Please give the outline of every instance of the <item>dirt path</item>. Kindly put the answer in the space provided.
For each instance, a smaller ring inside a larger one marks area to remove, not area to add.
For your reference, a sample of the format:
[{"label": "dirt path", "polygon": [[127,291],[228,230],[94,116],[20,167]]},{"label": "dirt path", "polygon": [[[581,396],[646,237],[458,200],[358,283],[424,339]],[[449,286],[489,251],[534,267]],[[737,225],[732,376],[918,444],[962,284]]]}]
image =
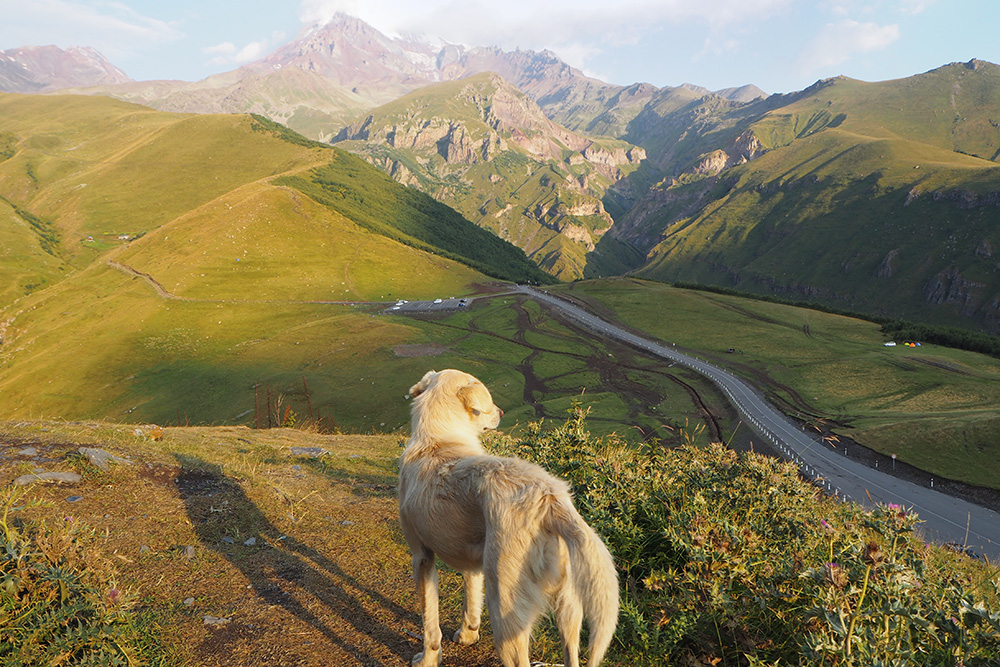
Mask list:
[{"label": "dirt path", "polygon": [[157,295],[164,299],[195,303],[259,304],[274,304],[295,305],[306,304],[329,305],[365,305],[382,306],[387,305],[391,302],[357,301],[299,300],[264,299],[214,299],[185,297],[177,295],[167,290],[154,278],[150,275],[139,271],[128,265],[110,259],[106,261],[108,266],[128,275],[142,279],[153,288]]}]

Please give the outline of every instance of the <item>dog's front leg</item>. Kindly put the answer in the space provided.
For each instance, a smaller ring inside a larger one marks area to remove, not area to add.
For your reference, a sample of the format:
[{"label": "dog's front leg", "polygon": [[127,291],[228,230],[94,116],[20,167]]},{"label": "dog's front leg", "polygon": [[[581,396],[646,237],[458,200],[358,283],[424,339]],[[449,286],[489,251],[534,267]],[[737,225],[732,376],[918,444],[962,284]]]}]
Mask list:
[{"label": "dog's front leg", "polygon": [[413,555],[413,567],[418,603],[421,610],[423,629],[423,651],[412,659],[412,667],[439,667],[441,660],[441,642],[442,636],[439,619],[438,580],[434,553],[428,549],[424,549],[420,552]]},{"label": "dog's front leg", "polygon": [[461,629],[454,634],[454,641],[462,645],[471,645],[479,639],[479,631],[481,622],[483,601],[483,571],[464,573],[464,581],[465,597],[464,602],[463,625]]}]

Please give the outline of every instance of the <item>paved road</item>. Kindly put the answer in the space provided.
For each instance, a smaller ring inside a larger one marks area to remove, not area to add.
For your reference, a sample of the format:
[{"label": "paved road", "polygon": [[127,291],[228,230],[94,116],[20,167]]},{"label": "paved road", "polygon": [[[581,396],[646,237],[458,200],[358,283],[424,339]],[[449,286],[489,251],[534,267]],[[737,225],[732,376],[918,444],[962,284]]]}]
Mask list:
[{"label": "paved road", "polygon": [[704,375],[721,388],[748,423],[788,458],[796,462],[804,473],[824,484],[831,494],[869,506],[876,504],[898,504],[911,509],[924,521],[923,530],[926,538],[938,542],[954,542],[965,545],[995,561],[1000,560],[1000,516],[996,512],[875,470],[846,457],[842,453],[805,432],[769,403],[745,381],[728,372],[669,346],[637,336],[563,300],[526,286],[518,286],[519,291],[556,308],[575,321],[596,333],[617,339],[638,348],[688,367]]}]

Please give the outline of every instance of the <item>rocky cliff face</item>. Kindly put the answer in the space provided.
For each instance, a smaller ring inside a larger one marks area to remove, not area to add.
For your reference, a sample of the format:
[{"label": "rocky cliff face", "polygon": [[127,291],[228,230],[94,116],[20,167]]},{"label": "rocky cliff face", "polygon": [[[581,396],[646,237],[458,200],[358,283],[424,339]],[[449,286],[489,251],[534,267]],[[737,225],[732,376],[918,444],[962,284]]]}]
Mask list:
[{"label": "rocky cliff face", "polygon": [[380,108],[340,132],[334,142],[365,157],[398,180],[420,187],[521,248],[547,269],[565,279],[584,276],[587,254],[595,252],[600,239],[615,223],[600,200],[608,188],[634,170],[645,157],[644,149],[621,142],[600,142],[572,132],[548,119],[532,99],[495,73],[490,73],[426,88]]}]

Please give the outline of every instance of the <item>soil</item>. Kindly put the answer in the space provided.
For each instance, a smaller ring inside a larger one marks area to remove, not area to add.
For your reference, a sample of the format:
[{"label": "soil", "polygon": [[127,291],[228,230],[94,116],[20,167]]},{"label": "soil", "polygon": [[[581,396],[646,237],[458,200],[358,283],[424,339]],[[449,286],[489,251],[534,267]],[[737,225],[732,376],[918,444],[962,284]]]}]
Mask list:
[{"label": "soil", "polygon": [[[251,431],[240,441],[226,436],[227,429],[167,428],[163,441],[127,449],[104,445],[109,451],[135,461],[103,474],[73,455],[80,446],[101,446],[101,442],[15,433],[0,421],[0,487],[32,466],[54,471],[80,470],[85,481],[73,486],[37,484],[27,488],[28,497],[46,504],[12,513],[13,520],[75,521],[93,532],[93,543],[101,554],[114,563],[118,581],[135,597],[139,610],[151,610],[162,625],[161,640],[176,649],[189,666],[339,666],[404,667],[419,650],[421,626],[409,566],[410,556],[399,532],[392,457],[377,474],[341,473],[337,458],[311,460],[289,455],[287,445],[274,450],[260,467],[238,475],[216,461],[238,461],[259,438],[290,430]],[[487,623],[482,639],[470,648],[444,641],[445,664],[466,667],[481,665],[499,667]],[[442,570],[442,629],[447,639],[457,630],[461,608],[458,575]],[[175,438],[194,432],[217,450],[211,457],[172,453],[192,449]],[[333,452],[349,437],[295,434],[296,444],[313,444]],[[227,619],[219,625],[206,625],[205,616]],[[17,454],[30,445],[38,451],[34,457]]]}]

